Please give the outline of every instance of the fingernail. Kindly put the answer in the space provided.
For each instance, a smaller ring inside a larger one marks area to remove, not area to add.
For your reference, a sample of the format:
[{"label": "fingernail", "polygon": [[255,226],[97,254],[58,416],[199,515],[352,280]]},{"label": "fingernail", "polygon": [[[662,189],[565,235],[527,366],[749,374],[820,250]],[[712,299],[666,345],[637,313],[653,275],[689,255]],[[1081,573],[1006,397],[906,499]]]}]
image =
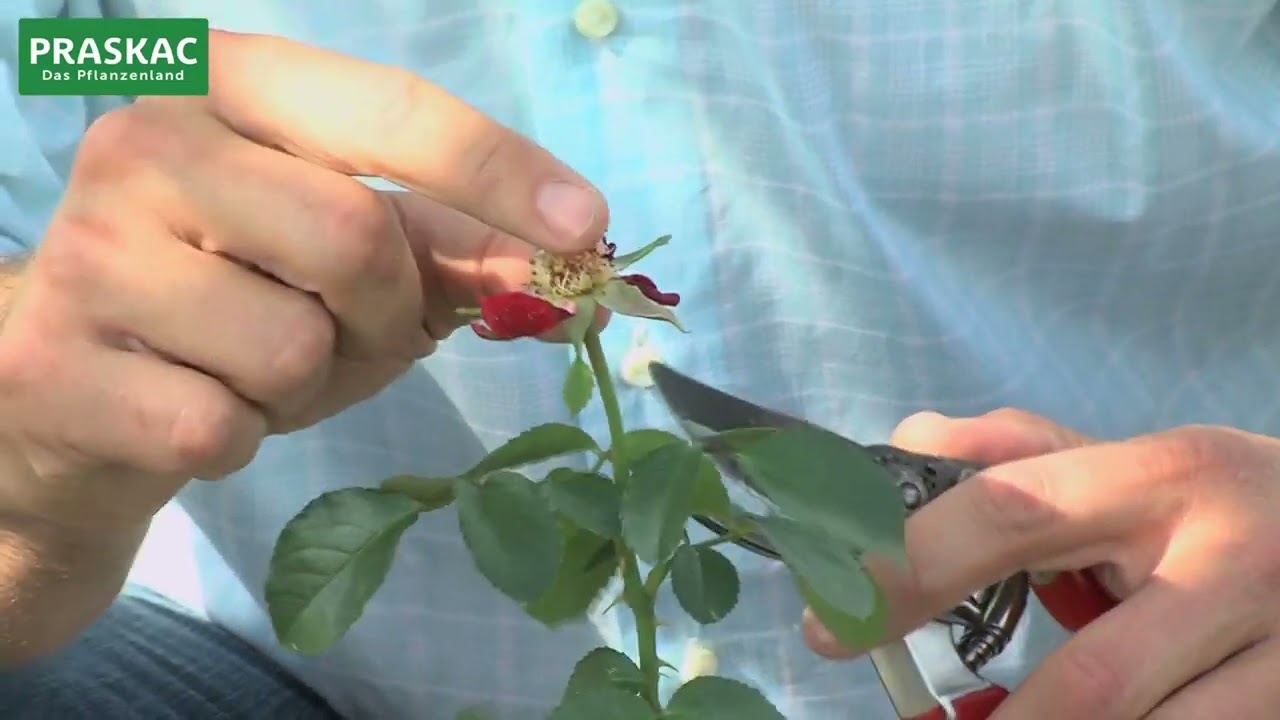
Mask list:
[{"label": "fingernail", "polygon": [[599,202],[597,196],[587,189],[564,182],[553,182],[545,185],[539,190],[536,199],[536,205],[544,220],[562,239],[570,243],[580,240],[595,220]]}]

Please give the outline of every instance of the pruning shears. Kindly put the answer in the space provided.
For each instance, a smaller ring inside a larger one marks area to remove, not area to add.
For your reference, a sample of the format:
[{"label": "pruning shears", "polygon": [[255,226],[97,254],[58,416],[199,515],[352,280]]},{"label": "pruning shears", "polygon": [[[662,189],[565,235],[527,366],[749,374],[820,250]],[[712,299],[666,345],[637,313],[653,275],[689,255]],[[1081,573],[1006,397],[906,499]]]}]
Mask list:
[{"label": "pruning shears", "polygon": [[[1009,690],[982,677],[981,670],[1006,648],[1032,594],[1063,629],[1076,632],[1115,606],[1117,602],[1090,572],[1071,570],[1040,578],[1022,572],[981,590],[933,622],[950,627],[953,650],[972,681],[941,696],[933,691],[905,639],[895,640],[868,653],[885,690],[901,720],[986,720],[1009,695]],[[775,411],[705,384],[658,362],[649,367],[660,396],[687,434],[719,464],[726,475],[750,491],[764,495],[757,483],[736,461],[729,447],[713,442],[716,434],[753,428],[772,429],[805,426],[831,432],[806,421]],[[908,515],[984,469],[982,465],[963,460],[914,453],[887,444],[865,445],[844,438],[888,471],[887,476],[897,483]],[[780,556],[763,536],[749,534],[735,537],[734,543],[762,556],[779,560]],[[695,516],[697,521],[715,534],[729,535],[729,529],[711,517]]]}]

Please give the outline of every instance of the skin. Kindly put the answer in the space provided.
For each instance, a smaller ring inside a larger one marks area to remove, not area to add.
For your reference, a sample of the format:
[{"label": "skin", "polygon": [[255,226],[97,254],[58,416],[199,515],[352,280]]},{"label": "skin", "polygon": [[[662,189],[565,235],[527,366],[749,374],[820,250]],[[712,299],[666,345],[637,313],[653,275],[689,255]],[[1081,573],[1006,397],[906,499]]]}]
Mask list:
[{"label": "skin", "polygon": [[[1038,416],[1015,410],[1003,410],[975,418],[952,419],[929,413],[911,417],[897,428],[893,442],[914,450],[974,459],[997,465],[947,493],[908,520],[907,535],[908,571],[875,562],[871,571],[884,586],[892,613],[890,637],[900,637],[977,589],[1023,569],[1047,571],[1092,568],[1120,603],[1115,609],[1074,636],[1031,673],[993,717],[997,719],[1181,720],[1271,718],[1280,695],[1275,676],[1280,664],[1280,603],[1275,602],[1280,586],[1280,440],[1217,426],[1189,426],[1115,442],[1099,442]],[[830,658],[854,658],[868,648],[842,648],[807,611],[804,636],[815,651]]]},{"label": "skin", "polygon": [[[147,98],[100,118],[87,130],[62,201],[36,254],[0,269],[0,596],[0,665],[20,665],[64,647],[101,613],[119,591],[151,517],[189,480],[222,478],[250,463],[264,437],[304,428],[378,392],[465,322],[455,309],[476,306],[480,295],[512,289],[527,279],[529,257],[536,248],[565,253],[593,247],[608,225],[608,209],[598,190],[546,151],[416,76],[274,38],[213,32],[210,41],[210,96],[198,98]],[[540,189],[553,182],[580,189],[581,201],[561,204],[560,223],[541,214]],[[352,176],[388,178],[408,192],[375,192]],[[324,93],[297,79],[323,78]]]}]

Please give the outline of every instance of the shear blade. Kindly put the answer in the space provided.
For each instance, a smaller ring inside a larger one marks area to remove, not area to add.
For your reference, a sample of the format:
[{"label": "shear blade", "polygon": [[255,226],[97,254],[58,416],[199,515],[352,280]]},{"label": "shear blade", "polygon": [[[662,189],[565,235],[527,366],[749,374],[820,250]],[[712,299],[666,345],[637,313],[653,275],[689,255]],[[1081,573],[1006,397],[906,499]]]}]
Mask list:
[{"label": "shear blade", "polygon": [[[795,417],[756,404],[698,381],[663,364],[654,362],[650,366],[650,373],[665,404],[680,423],[685,433],[715,461],[725,477],[731,480],[756,502],[772,507],[772,502],[739,463],[728,445],[717,438],[717,434],[738,430],[804,427],[823,430],[818,426]],[[748,533],[733,541],[739,546],[766,557],[778,559],[779,555],[766,538],[758,533]],[[729,529],[715,519],[696,515],[695,520],[713,533],[723,536],[729,533]]]},{"label": "shear blade", "polygon": [[761,406],[696,380],[661,363],[655,362],[649,366],[651,375],[662,399],[674,416],[680,420],[690,435],[696,439],[710,434],[750,428],[775,429],[793,427],[817,427],[812,424],[795,417]]}]

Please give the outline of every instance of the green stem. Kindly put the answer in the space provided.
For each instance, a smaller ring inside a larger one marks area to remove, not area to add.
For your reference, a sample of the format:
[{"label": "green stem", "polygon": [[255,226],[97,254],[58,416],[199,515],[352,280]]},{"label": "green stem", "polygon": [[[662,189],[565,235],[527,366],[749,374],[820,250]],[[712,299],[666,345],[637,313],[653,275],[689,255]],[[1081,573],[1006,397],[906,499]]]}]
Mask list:
[{"label": "green stem", "polygon": [[599,338],[599,332],[593,329],[587,332],[583,341],[607,419],[611,440],[609,454],[615,480],[624,485],[629,479],[629,465],[625,447],[625,433],[615,387]]},{"label": "green stem", "polygon": [[[634,552],[620,539],[617,544],[621,562],[624,585],[624,594],[635,618],[636,623],[640,668],[645,679],[645,699],[656,712],[662,710],[658,691],[661,667],[656,648],[656,620],[653,596],[647,591],[639,570],[639,561]],[[625,444],[625,433],[616,391],[597,331],[593,329],[585,333],[584,344],[607,419],[611,440],[609,455],[615,480],[623,488],[630,479],[630,470]]]},{"label": "green stem", "polygon": [[591,469],[591,473],[598,473],[602,468],[605,463],[609,460],[609,456],[607,452],[600,452],[596,460]]}]

